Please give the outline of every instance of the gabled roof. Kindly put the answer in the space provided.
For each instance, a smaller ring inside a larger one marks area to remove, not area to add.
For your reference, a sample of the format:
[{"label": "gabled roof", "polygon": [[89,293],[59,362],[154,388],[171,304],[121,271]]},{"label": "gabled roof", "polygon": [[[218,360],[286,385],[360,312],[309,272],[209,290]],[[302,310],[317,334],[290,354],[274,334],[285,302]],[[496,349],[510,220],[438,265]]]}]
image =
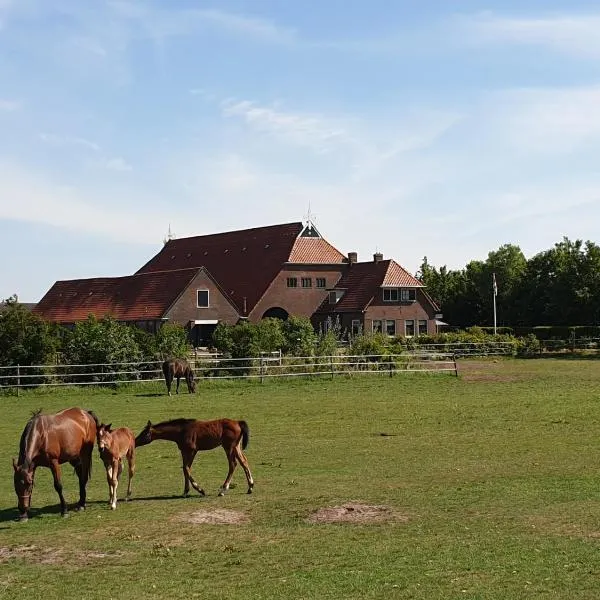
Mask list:
[{"label": "gabled roof", "polygon": [[329,298],[325,299],[316,313],[347,312],[359,312],[365,310],[379,292],[382,287],[424,287],[420,281],[411,275],[392,259],[375,262],[368,262],[356,263],[349,265],[335,287],[346,291],[343,296],[335,305],[329,304]]},{"label": "gabled roof", "polygon": [[345,256],[323,238],[315,237],[300,236],[296,240],[289,256],[288,262],[298,264],[338,264],[346,261]]},{"label": "gabled roof", "polygon": [[109,314],[120,321],[151,320],[161,319],[179,296],[197,275],[200,269],[192,268],[143,274],[121,277],[85,279],[57,281],[32,311],[48,321],[63,323],[71,323],[87,319],[89,313],[101,318]]},{"label": "gabled roof", "polygon": [[288,262],[332,262],[341,263],[344,257],[322,238],[300,236],[307,229],[299,222],[199,236],[169,240],[158,254],[137,272],[144,273],[203,266],[219,284],[224,294],[242,315],[244,305],[248,314],[254,308],[284,264]]}]

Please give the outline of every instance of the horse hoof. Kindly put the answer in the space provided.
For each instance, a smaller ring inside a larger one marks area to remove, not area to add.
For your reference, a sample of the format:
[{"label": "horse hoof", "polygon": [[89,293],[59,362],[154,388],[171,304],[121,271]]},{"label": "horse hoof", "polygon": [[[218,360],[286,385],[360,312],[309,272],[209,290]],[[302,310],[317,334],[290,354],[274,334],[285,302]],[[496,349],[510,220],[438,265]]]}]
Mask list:
[{"label": "horse hoof", "polygon": [[62,514],[62,518],[69,518],[69,513],[67,512],[63,513]]},{"label": "horse hoof", "polygon": [[116,505],[112,505],[110,506],[111,510],[115,510],[116,509]]},{"label": "horse hoof", "polygon": [[17,517],[18,522],[19,522],[23,523],[28,521],[29,518],[27,514],[23,514],[25,515],[19,515],[18,519]]},{"label": "horse hoof", "polygon": [[220,490],[218,494],[219,497],[221,497],[225,495],[225,491],[224,490]]},{"label": "horse hoof", "polygon": [[249,488],[247,492],[247,494],[252,494],[253,492],[253,488]]},{"label": "horse hoof", "polygon": [[85,505],[77,505],[74,510],[77,512],[85,511],[86,508]]},{"label": "horse hoof", "polygon": [[201,490],[198,490],[198,492],[200,496],[205,497],[206,495],[205,491],[203,489],[199,489]]}]

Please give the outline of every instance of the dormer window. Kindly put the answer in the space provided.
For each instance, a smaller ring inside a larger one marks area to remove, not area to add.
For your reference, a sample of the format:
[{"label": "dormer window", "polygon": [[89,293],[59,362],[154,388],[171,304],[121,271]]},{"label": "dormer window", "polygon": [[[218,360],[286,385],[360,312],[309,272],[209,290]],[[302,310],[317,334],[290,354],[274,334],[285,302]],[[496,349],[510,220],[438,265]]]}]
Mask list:
[{"label": "dormer window", "polygon": [[331,290],[333,291],[329,291],[329,303],[333,305],[338,303],[337,302],[343,297],[344,293],[344,291],[340,290]]},{"label": "dormer window", "polygon": [[393,302],[416,302],[416,289],[412,288],[383,288],[383,301],[392,303]]},{"label": "dormer window", "polygon": [[209,290],[205,289],[198,289],[197,292],[197,308],[209,308]]}]

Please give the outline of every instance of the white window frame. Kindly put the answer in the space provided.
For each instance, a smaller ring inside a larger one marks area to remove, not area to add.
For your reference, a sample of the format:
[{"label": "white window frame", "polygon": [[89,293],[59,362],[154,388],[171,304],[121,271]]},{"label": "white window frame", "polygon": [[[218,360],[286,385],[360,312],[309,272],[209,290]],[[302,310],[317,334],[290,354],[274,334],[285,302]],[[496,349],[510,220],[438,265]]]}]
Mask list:
[{"label": "white window frame", "polygon": [[[385,326],[384,332],[387,336],[391,337],[395,337],[396,335],[397,330],[396,325],[396,321],[393,319],[386,319],[384,320]],[[389,323],[393,323],[393,333],[389,333],[388,329],[388,325]]]},{"label": "white window frame", "polygon": [[400,302],[416,302],[416,288],[400,288]]},{"label": "white window frame", "polygon": [[312,288],[312,278],[310,277],[302,277],[301,280],[301,287],[305,289],[309,289]]},{"label": "white window frame", "polygon": [[[428,320],[426,319],[418,319],[417,322],[417,335],[428,335]],[[425,331],[421,333],[421,324],[425,322]]]},{"label": "white window frame", "polygon": [[[413,337],[415,334],[415,320],[413,319],[405,319],[404,324],[404,331],[405,337]],[[408,323],[412,323],[412,328],[413,332],[414,333],[410,334],[407,332],[408,328],[407,325]]]},{"label": "white window frame", "polygon": [[[197,308],[209,308],[210,306],[210,290],[202,288],[203,289],[197,289],[196,292]],[[206,292],[206,305],[200,305],[199,298],[199,293],[201,292]]]},{"label": "white window frame", "polygon": [[[373,334],[378,333],[383,333],[383,320],[379,319],[373,319],[372,322],[372,332]],[[375,323],[379,323],[381,328],[377,329],[375,327]]]},{"label": "white window frame", "polygon": [[322,289],[326,288],[326,278],[322,277],[317,277],[316,279],[316,283],[315,287],[318,288]]},{"label": "white window frame", "polygon": [[[298,286],[298,282],[297,277],[287,277],[287,281],[286,282],[287,288],[297,288]],[[293,284],[291,283],[294,282]]]},{"label": "white window frame", "polygon": [[383,288],[383,302],[398,302],[400,296],[398,288]]},{"label": "white window frame", "polygon": [[353,319],[351,322],[351,329],[352,335],[359,335],[361,331],[361,320],[359,319]]}]

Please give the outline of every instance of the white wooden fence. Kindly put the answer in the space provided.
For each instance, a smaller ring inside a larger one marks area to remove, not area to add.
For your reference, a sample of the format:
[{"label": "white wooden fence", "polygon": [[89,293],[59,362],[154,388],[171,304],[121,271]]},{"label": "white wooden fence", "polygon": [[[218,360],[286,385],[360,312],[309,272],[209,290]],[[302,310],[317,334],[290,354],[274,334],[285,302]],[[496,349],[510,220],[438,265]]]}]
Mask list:
[{"label": "white wooden fence", "polygon": [[[446,353],[420,351],[393,355],[352,356],[348,355],[299,357],[273,356],[269,355],[256,358],[228,358],[216,355],[200,355],[190,360],[197,381],[213,379],[233,379],[240,378],[265,380],[269,378],[325,376],[375,374],[392,376],[398,374],[431,373],[439,374],[444,373],[458,374],[456,362],[454,355]],[[163,379],[160,361],[128,363],[106,363],[78,365],[19,365],[0,367],[0,389],[17,389],[40,387],[76,386],[155,382]]]}]

